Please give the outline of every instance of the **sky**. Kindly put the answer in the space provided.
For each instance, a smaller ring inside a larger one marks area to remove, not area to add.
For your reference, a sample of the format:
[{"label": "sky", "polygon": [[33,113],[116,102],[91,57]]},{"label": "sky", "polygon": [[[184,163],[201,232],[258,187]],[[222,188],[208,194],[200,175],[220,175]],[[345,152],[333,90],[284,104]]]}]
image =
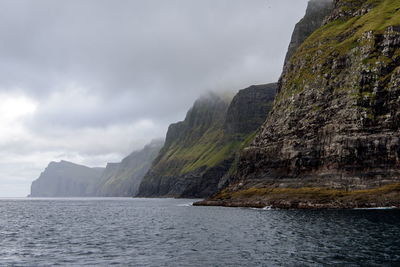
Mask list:
[{"label": "sky", "polygon": [[278,81],[293,28],[305,12],[307,0],[87,0],[0,0],[0,197],[22,197],[29,194],[31,182],[37,178],[50,161],[66,160],[89,166],[105,166],[107,162],[117,162],[134,150],[138,150],[153,139],[164,137],[169,124],[184,119],[185,114],[196,98],[209,91],[235,91],[253,85]]}]

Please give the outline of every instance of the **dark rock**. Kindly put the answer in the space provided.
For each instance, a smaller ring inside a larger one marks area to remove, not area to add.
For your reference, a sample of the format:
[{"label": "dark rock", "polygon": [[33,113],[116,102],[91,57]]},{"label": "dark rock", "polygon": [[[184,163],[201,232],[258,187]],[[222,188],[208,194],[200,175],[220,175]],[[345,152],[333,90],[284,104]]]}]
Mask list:
[{"label": "dark rock", "polygon": [[[211,93],[197,100],[188,112],[184,121],[170,125],[167,134],[165,144],[150,170],[146,175],[140,186],[138,196],[159,196],[180,197],[185,193],[189,195],[190,188],[195,187],[199,188],[199,184],[210,165],[205,157],[210,156],[224,146],[221,142],[222,137],[221,125],[223,125],[230,99],[226,99],[213,93]],[[204,196],[209,194],[207,188],[192,193],[197,196]],[[196,167],[190,166],[196,161],[203,162]],[[224,173],[218,173],[215,179],[219,179]]]},{"label": "dark rock", "polygon": [[227,112],[225,127],[226,134],[247,134],[252,133],[258,129],[266,119],[266,114],[271,110],[273,101],[276,93],[277,86],[276,82],[271,84],[261,85],[254,85],[248,88],[239,91],[233,99]]},{"label": "dark rock", "polygon": [[334,5],[333,0],[313,0],[309,1],[305,16],[301,21],[296,24],[286,56],[285,61],[285,66],[295,52],[306,39],[316,30],[321,27],[323,23],[325,18],[332,12]]},{"label": "dark rock", "polygon": [[242,145],[258,128],[265,119],[270,109],[275,94],[276,84],[254,86],[240,91],[232,100],[224,98],[214,94],[199,99],[189,111],[184,121],[174,124],[169,127],[164,147],[141,183],[138,196],[151,197],[194,197],[198,198],[210,196],[226,185],[230,180],[229,176],[236,163],[236,156]]},{"label": "dark rock", "polygon": [[[400,165],[399,156],[400,136],[399,129],[400,91],[399,87],[400,73],[399,64],[400,34],[390,25],[383,30],[375,29],[375,24],[368,24],[377,13],[367,12],[362,16],[370,16],[363,25],[354,24],[349,28],[337,30],[334,22],[322,28],[308,39],[295,53],[283,73],[279,91],[273,109],[254,142],[243,152],[239,166],[239,177],[247,186],[265,184],[286,187],[313,186],[346,189],[358,189],[371,188],[400,181]],[[363,10],[364,6],[358,1],[338,1],[333,14],[343,7],[340,3],[353,3],[353,13],[357,14],[357,7]],[[356,41],[348,47],[346,40],[351,39]],[[377,4],[376,8],[384,10],[387,6]],[[343,32],[345,39],[338,38]],[[360,33],[360,28],[368,30]]]}]

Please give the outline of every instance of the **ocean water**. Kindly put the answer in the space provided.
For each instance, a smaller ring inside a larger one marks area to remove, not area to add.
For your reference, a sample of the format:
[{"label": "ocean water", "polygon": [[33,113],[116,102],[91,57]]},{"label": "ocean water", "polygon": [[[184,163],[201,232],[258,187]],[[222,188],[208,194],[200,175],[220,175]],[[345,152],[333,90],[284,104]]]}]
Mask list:
[{"label": "ocean water", "polygon": [[110,198],[108,199],[0,199],[0,266],[179,266],[319,266],[323,265],[344,266],[400,266],[400,210],[348,210],[332,211],[310,210],[265,210],[238,208],[206,207],[194,207],[190,205],[191,200]]}]

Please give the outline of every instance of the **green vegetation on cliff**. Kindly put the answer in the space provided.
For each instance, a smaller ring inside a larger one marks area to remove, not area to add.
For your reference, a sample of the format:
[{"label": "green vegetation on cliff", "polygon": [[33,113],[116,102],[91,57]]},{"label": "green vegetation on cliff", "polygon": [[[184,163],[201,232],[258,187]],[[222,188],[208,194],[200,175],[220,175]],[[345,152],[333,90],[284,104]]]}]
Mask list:
[{"label": "green vegetation on cliff", "polygon": [[224,190],[214,196],[211,201],[207,201],[198,204],[211,205],[244,206],[262,208],[268,206],[275,208],[303,208],[307,209],[318,208],[350,208],[369,207],[400,206],[400,184],[396,183],[372,189],[346,191],[344,190],[311,187],[295,188],[251,188],[235,191]]},{"label": "green vegetation on cliff", "polygon": [[140,186],[139,196],[172,196],[199,197],[208,196],[215,193],[233,171],[236,167],[239,152],[243,147],[243,143],[247,144],[253,139],[258,128],[264,121],[271,107],[277,84],[266,85],[252,86],[239,92],[233,99],[212,93],[197,100],[188,112],[184,121],[170,125],[167,135],[165,145],[154,162],[152,167]]},{"label": "green vegetation on cliff", "polygon": [[[393,206],[400,207],[399,183],[400,177],[400,0],[335,0],[334,7],[319,28],[300,45],[286,63],[281,77],[277,96],[270,114],[251,144],[242,151],[238,165],[237,178],[229,187],[202,204],[234,206],[265,206],[269,205],[286,208],[339,208]],[[311,0],[309,6],[315,5]],[[303,21],[313,21],[309,18]]]},{"label": "green vegetation on cliff", "polygon": [[242,141],[247,139],[250,135],[254,137],[254,134],[232,137],[231,135],[227,134],[221,129],[210,129],[203,134],[198,140],[194,139],[192,143],[186,144],[182,147],[179,141],[173,143],[169,148],[167,153],[163,157],[159,159],[158,164],[162,165],[165,161],[178,163],[175,169],[169,165],[163,170],[166,175],[183,175],[201,168],[209,168],[217,165],[226,159],[232,157],[237,152],[239,147],[241,147]]},{"label": "green vegetation on cliff", "polygon": [[[166,144],[156,161],[152,169],[169,176],[185,174],[201,167],[212,167],[219,163],[229,151],[225,148],[230,147],[230,143],[225,140],[225,134],[222,128],[224,116],[231,100],[211,93],[210,95],[203,97],[197,101],[188,113],[184,121],[170,126],[170,130],[167,136]],[[175,128],[179,129],[175,132]]]},{"label": "green vegetation on cliff", "polygon": [[[371,0],[367,1],[339,0],[335,11],[327,21],[327,24],[314,32],[300,47],[292,58],[291,63],[302,67],[302,71],[295,71],[287,72],[285,78],[285,90],[277,98],[281,100],[300,93],[305,89],[305,85],[313,82],[317,83],[323,76],[327,77],[328,73],[332,72],[331,62],[337,60],[344,59],[346,55],[353,54],[352,50],[359,55],[364,52],[358,48],[374,46],[379,41],[377,37],[384,35],[389,27],[400,26],[400,0]],[[393,58],[387,55],[383,55],[379,52],[371,53],[362,60],[366,68],[372,69],[381,63],[389,64],[394,60],[400,58],[400,52],[397,50]],[[387,73],[386,77],[390,77],[390,73]],[[321,68],[316,68],[316,66],[321,66]]]}]

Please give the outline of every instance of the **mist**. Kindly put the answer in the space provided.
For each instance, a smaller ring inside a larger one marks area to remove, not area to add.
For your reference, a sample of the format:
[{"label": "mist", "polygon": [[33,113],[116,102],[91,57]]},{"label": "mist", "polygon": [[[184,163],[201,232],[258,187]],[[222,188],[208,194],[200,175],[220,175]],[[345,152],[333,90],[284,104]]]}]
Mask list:
[{"label": "mist", "polygon": [[208,91],[235,91],[251,85],[278,81],[294,25],[305,13],[307,0],[174,0],[170,1],[154,0],[141,1],[119,0],[56,1],[48,0],[5,0],[0,2],[0,58],[0,147],[0,197],[20,197],[28,195],[31,181],[37,178],[50,161],[67,160],[90,166],[105,166],[107,162],[116,162],[134,150],[140,149],[153,139],[164,137],[169,124],[183,119],[186,112],[196,98]]}]

